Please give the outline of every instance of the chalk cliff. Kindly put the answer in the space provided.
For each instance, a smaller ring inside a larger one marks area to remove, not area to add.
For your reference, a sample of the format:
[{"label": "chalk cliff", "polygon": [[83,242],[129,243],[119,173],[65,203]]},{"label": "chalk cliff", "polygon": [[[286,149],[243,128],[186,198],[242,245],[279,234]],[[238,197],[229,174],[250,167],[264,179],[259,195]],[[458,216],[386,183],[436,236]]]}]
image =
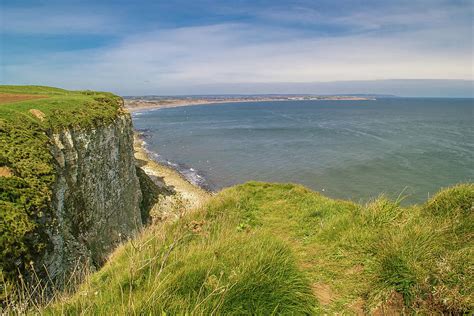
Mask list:
[{"label": "chalk cliff", "polygon": [[55,283],[60,287],[73,271],[100,267],[117,244],[135,235],[148,219],[147,209],[156,199],[144,172],[138,172],[134,156],[132,120],[129,113],[124,110],[122,98],[109,93],[90,91],[74,91],[38,86],[0,86],[0,94],[18,95],[20,99],[12,102],[1,103],[0,111],[0,302],[6,289],[3,284],[15,284],[22,280],[29,282],[39,280]]},{"label": "chalk cliff", "polygon": [[129,114],[121,114],[114,119],[112,123],[100,124],[87,128],[66,128],[60,132],[52,134],[50,151],[53,157],[56,180],[52,189],[52,206],[57,222],[50,234],[52,244],[43,259],[50,275],[55,279],[74,269],[79,262],[89,262],[95,267],[103,264],[107,256],[116,244],[136,233],[142,226],[140,210],[141,194],[139,182],[136,172],[133,150],[133,136],[131,120]]}]

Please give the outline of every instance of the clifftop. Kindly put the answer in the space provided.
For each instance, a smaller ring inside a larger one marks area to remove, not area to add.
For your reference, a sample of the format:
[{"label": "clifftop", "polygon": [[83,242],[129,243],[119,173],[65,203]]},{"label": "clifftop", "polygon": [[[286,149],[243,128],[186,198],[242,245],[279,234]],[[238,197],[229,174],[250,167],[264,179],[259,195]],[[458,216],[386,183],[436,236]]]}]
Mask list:
[{"label": "clifftop", "polygon": [[[90,257],[93,262],[102,261],[111,245],[120,233],[130,233],[141,225],[141,221],[130,223],[139,213],[140,194],[133,155],[133,137],[130,117],[122,109],[123,99],[110,93],[87,91],[68,91],[62,89],[38,86],[0,86],[0,247],[1,251],[0,270],[0,279],[8,278],[20,271],[24,273],[39,265],[46,266],[54,276],[64,273],[80,257]],[[113,217],[114,202],[123,206],[122,212],[129,212],[130,219],[126,217],[115,221],[108,218],[97,220],[98,215]],[[104,243],[97,237],[92,236],[92,231],[100,226],[104,231],[99,236],[106,235],[109,240]],[[52,254],[62,257],[53,259]],[[56,259],[64,262],[51,262]]]},{"label": "clifftop", "polygon": [[32,121],[42,127],[55,130],[69,125],[82,126],[90,125],[96,120],[113,119],[116,115],[122,111],[123,100],[119,97],[110,93],[90,91],[72,91],[56,88],[40,86],[0,86],[0,119],[21,125],[25,120]]}]

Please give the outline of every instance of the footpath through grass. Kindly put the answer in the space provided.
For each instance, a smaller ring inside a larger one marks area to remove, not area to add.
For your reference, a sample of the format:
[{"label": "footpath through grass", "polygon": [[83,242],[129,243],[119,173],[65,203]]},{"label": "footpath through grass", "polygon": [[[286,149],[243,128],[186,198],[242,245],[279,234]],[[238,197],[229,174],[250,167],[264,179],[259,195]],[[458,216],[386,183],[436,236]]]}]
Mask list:
[{"label": "footpath through grass", "polygon": [[16,278],[18,271],[25,272],[36,258],[49,245],[47,231],[53,229],[56,221],[50,209],[51,187],[54,182],[54,170],[52,158],[49,150],[51,134],[65,128],[83,128],[96,124],[105,124],[113,119],[121,112],[122,99],[112,94],[88,91],[68,91],[62,89],[38,86],[0,86],[0,156],[0,302],[5,291],[4,282]]},{"label": "footpath through grass", "polygon": [[48,314],[83,314],[106,315],[131,314],[157,314],[164,311],[169,314],[304,314],[341,313],[345,314],[368,313],[418,312],[423,313],[468,313],[473,311],[473,280],[474,184],[464,184],[443,191],[423,205],[402,208],[398,204],[381,197],[366,205],[330,199],[298,185],[250,182],[221,192],[202,208],[176,222],[148,228],[140,237],[125,244],[114,253],[104,268],[89,277],[72,297],[56,297],[56,302],[41,312]]}]

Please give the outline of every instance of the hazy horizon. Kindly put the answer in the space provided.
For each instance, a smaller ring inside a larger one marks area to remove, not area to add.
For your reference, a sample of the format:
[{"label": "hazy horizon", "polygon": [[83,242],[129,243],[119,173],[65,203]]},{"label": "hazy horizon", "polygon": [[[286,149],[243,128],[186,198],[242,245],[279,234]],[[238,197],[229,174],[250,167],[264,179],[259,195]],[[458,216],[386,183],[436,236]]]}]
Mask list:
[{"label": "hazy horizon", "polygon": [[[137,94],[120,94],[124,96],[204,96],[227,95],[318,95],[390,95],[398,97],[422,97],[473,98],[474,94],[473,89],[474,81],[464,80],[431,80],[415,79],[409,80],[392,80],[360,81],[310,82],[312,83],[242,83],[236,84],[206,85],[196,86],[188,88],[188,93],[181,93],[159,94],[152,91],[147,91]],[[221,91],[218,93],[213,91]]]}]

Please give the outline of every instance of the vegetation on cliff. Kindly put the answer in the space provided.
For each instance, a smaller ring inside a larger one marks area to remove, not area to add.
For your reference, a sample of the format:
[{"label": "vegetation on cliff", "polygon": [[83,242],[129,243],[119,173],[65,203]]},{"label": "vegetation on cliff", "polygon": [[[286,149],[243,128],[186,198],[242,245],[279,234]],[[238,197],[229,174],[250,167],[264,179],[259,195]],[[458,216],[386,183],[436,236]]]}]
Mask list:
[{"label": "vegetation on cliff", "polygon": [[122,99],[109,93],[85,91],[71,91],[55,88],[36,86],[0,86],[0,250],[0,281],[28,268],[33,265],[36,258],[48,245],[47,228],[55,225],[55,219],[50,207],[51,187],[55,179],[55,175],[52,158],[49,148],[51,134],[66,127],[85,127],[110,121],[121,111]]},{"label": "vegetation on cliff", "polygon": [[140,237],[125,244],[116,251],[102,270],[91,275],[74,296],[62,298],[42,312],[72,314],[157,314],[163,311],[172,314],[180,313],[203,314],[300,314],[381,312],[464,313],[471,311],[474,305],[473,280],[474,184],[463,184],[442,191],[424,204],[404,208],[382,196],[365,205],[330,199],[298,185],[251,182],[222,191],[205,206],[175,222],[149,227]]}]

